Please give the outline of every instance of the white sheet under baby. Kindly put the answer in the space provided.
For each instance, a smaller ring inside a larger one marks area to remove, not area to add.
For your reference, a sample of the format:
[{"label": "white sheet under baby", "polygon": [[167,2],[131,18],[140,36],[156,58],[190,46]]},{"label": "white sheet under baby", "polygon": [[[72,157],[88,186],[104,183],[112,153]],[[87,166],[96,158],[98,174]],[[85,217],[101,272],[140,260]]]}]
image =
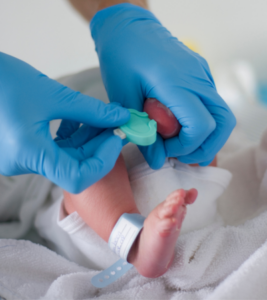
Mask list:
[{"label": "white sheet under baby", "polygon": [[214,167],[191,167],[181,163],[175,159],[169,159],[161,169],[156,171],[151,170],[145,163],[130,171],[129,177],[136,204],[142,215],[146,216],[173,191],[180,188],[186,189],[195,188],[198,190],[198,196],[194,204],[187,206],[187,213],[182,228],[183,233],[202,228],[214,222],[217,216],[217,211],[216,200],[224,191],[228,185],[231,179],[231,173],[226,170]]},{"label": "white sheet under baby", "polygon": [[68,216],[64,215],[64,211],[62,208],[62,202],[63,196],[58,196],[56,191],[60,189],[55,187],[51,196],[54,203],[45,205],[38,213],[35,220],[35,227],[39,233],[46,241],[49,248],[71,261],[88,268],[97,269],[107,268],[113,262],[119,259],[109,248],[107,243],[98,236],[81,218],[76,212],[74,212]]}]

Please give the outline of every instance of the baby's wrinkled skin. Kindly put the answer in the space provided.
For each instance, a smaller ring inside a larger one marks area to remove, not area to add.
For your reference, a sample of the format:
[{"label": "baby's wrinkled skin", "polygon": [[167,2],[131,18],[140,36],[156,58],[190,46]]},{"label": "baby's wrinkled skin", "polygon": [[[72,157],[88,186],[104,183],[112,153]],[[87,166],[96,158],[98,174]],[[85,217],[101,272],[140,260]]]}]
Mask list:
[{"label": "baby's wrinkled skin", "polygon": [[[186,212],[186,206],[193,203],[197,197],[197,189],[191,189],[188,191],[182,189],[174,191],[160,204],[149,214],[144,223],[143,228],[131,249],[129,254],[127,260],[134,265],[139,273],[143,276],[153,278],[161,276],[167,271],[171,264],[174,256],[174,249]],[[140,213],[137,208],[135,202],[131,189],[127,172],[122,155],[120,155],[112,171],[99,181],[78,195],[74,195],[64,191],[64,206],[67,214],[77,211],[83,220],[102,238],[107,242],[112,231],[118,219],[124,213]],[[158,122],[158,132],[165,138],[176,136],[180,132],[181,126],[170,110],[160,103],[155,99],[148,99],[144,105],[144,109],[149,115],[153,119]],[[212,165],[217,165],[214,161]]]}]

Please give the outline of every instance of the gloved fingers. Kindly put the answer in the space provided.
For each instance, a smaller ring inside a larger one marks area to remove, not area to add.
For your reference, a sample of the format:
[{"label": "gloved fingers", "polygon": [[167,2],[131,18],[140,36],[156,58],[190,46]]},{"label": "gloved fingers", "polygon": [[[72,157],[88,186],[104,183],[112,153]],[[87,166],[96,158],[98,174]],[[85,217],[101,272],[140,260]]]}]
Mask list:
[{"label": "gloved fingers", "polygon": [[149,165],[152,169],[158,169],[162,167],[164,163],[166,158],[166,154],[164,146],[164,142],[162,138],[158,133],[157,135],[157,139],[155,143],[149,146],[139,146],[139,149],[143,155]]},{"label": "gloved fingers", "polygon": [[101,128],[92,127],[86,124],[83,124],[83,125],[71,135],[67,138],[62,140],[55,140],[59,147],[64,148],[77,148],[83,145],[96,136],[101,133],[105,129]]},{"label": "gloved fingers", "polygon": [[104,140],[102,144],[98,144],[94,153],[89,151],[92,156],[81,161],[74,158],[65,151],[57,146],[57,145],[51,138],[51,141],[46,141],[44,147],[39,150],[40,156],[37,162],[35,162],[35,168],[32,168],[32,171],[43,175],[53,182],[69,192],[74,193],[79,193],[99,180],[112,170],[119,155],[122,147],[122,142],[120,138],[116,136],[112,136]]},{"label": "gloved fingers", "polygon": [[57,137],[53,140],[57,141],[62,140],[69,138],[75,131],[77,131],[80,125],[80,123],[75,121],[66,120],[62,120],[59,128],[56,133]]},{"label": "gloved fingers", "polygon": [[173,157],[186,155],[196,150],[207,138],[214,130],[216,126],[216,123],[213,117],[196,94],[192,92],[182,89],[176,87],[178,86],[165,86],[153,92],[152,96],[156,98],[171,110],[182,126],[181,130],[178,136],[165,140],[165,148],[168,157]]},{"label": "gloved fingers", "polygon": [[99,100],[82,94],[74,91],[55,82],[52,82],[51,85],[56,86],[55,88],[57,95],[56,99],[53,99],[53,103],[47,103],[50,105],[47,109],[49,116],[47,116],[50,120],[57,119],[61,119],[70,120],[90,125],[96,127],[106,128],[120,126],[126,123],[130,119],[130,114],[128,110],[116,104],[106,104]]},{"label": "gloved fingers", "polygon": [[218,152],[223,146],[228,138],[233,129],[235,125],[235,119],[234,115],[230,116],[231,112],[222,107],[211,106],[209,108],[216,122],[216,128],[206,140],[202,144],[198,149],[188,155],[178,157],[179,160],[184,163],[207,163],[211,161]]},{"label": "gloved fingers", "polygon": [[94,154],[99,146],[105,142],[105,141],[113,136],[113,131],[112,129],[108,129],[93,138],[89,140],[85,143],[77,148],[69,147],[63,149],[72,156],[80,161],[82,161],[94,155]]}]

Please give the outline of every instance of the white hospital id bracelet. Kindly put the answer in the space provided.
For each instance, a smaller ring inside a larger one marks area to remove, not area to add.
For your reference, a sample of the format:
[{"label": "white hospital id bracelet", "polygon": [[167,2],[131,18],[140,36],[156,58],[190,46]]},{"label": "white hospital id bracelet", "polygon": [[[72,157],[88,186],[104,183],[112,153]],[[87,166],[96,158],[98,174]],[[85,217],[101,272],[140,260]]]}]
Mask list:
[{"label": "white hospital id bracelet", "polygon": [[98,288],[102,288],[107,286],[115,281],[127,272],[133,266],[127,262],[127,257],[130,251],[130,250],[143,226],[145,218],[139,214],[132,214],[124,213],[119,219],[113,229],[110,236],[108,243],[111,249],[118,255],[122,258],[110,267],[92,278],[91,283]]},{"label": "white hospital id bracelet", "polygon": [[140,231],[143,227],[143,225],[145,218],[139,214],[132,214],[124,213],[119,219],[113,229],[108,242],[110,249],[122,258],[127,261],[127,257],[130,250]]}]

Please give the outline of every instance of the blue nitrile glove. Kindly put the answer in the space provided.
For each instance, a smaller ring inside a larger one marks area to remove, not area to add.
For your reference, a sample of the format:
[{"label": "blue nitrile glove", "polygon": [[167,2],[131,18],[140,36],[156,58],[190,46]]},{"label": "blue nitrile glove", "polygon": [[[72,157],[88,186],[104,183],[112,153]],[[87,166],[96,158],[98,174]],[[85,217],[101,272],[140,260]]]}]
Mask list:
[{"label": "blue nitrile glove", "polygon": [[[4,53],[0,53],[0,147],[1,151],[0,160],[0,173],[7,176],[31,173],[41,174],[71,193],[78,193],[104,176],[112,169],[122,148],[122,142],[119,137],[113,136],[112,131],[105,135],[105,139],[86,146],[83,159],[76,159],[58,146],[51,137],[49,129],[49,121],[55,119],[63,119],[77,122],[66,122],[68,126],[73,125],[76,130],[79,123],[85,123],[92,126],[87,134],[85,142],[101,133],[102,129],[98,128],[117,127],[127,122],[130,116],[128,110],[114,104],[107,105],[100,101],[72,90],[47,77],[26,63]],[[63,127],[59,132],[64,133]],[[65,142],[61,140],[58,144]]]},{"label": "blue nitrile glove", "polygon": [[[62,148],[66,152],[77,160],[82,161],[89,157],[93,156],[98,147],[113,135],[113,129],[106,129],[106,130],[99,128],[95,128],[85,124],[79,129],[68,132],[68,136],[64,139],[55,139],[58,146]],[[127,143],[124,139],[123,144]],[[60,134],[61,128],[57,134]],[[64,133],[67,134],[67,132]]]},{"label": "blue nitrile glove", "polygon": [[156,169],[162,166],[166,157],[177,157],[183,163],[200,163],[204,166],[211,161],[227,140],[236,123],[235,118],[227,105],[218,94],[207,63],[202,57],[190,50],[175,38],[161,24],[153,14],[147,10],[130,4],[120,4],[99,11],[91,21],[91,31],[99,58],[102,76],[110,101],[116,101],[128,108],[133,108],[142,111],[145,98],[156,98],[171,110],[177,118],[182,126],[179,136],[164,141],[159,136],[156,143],[149,147],[140,148],[151,167]]}]

